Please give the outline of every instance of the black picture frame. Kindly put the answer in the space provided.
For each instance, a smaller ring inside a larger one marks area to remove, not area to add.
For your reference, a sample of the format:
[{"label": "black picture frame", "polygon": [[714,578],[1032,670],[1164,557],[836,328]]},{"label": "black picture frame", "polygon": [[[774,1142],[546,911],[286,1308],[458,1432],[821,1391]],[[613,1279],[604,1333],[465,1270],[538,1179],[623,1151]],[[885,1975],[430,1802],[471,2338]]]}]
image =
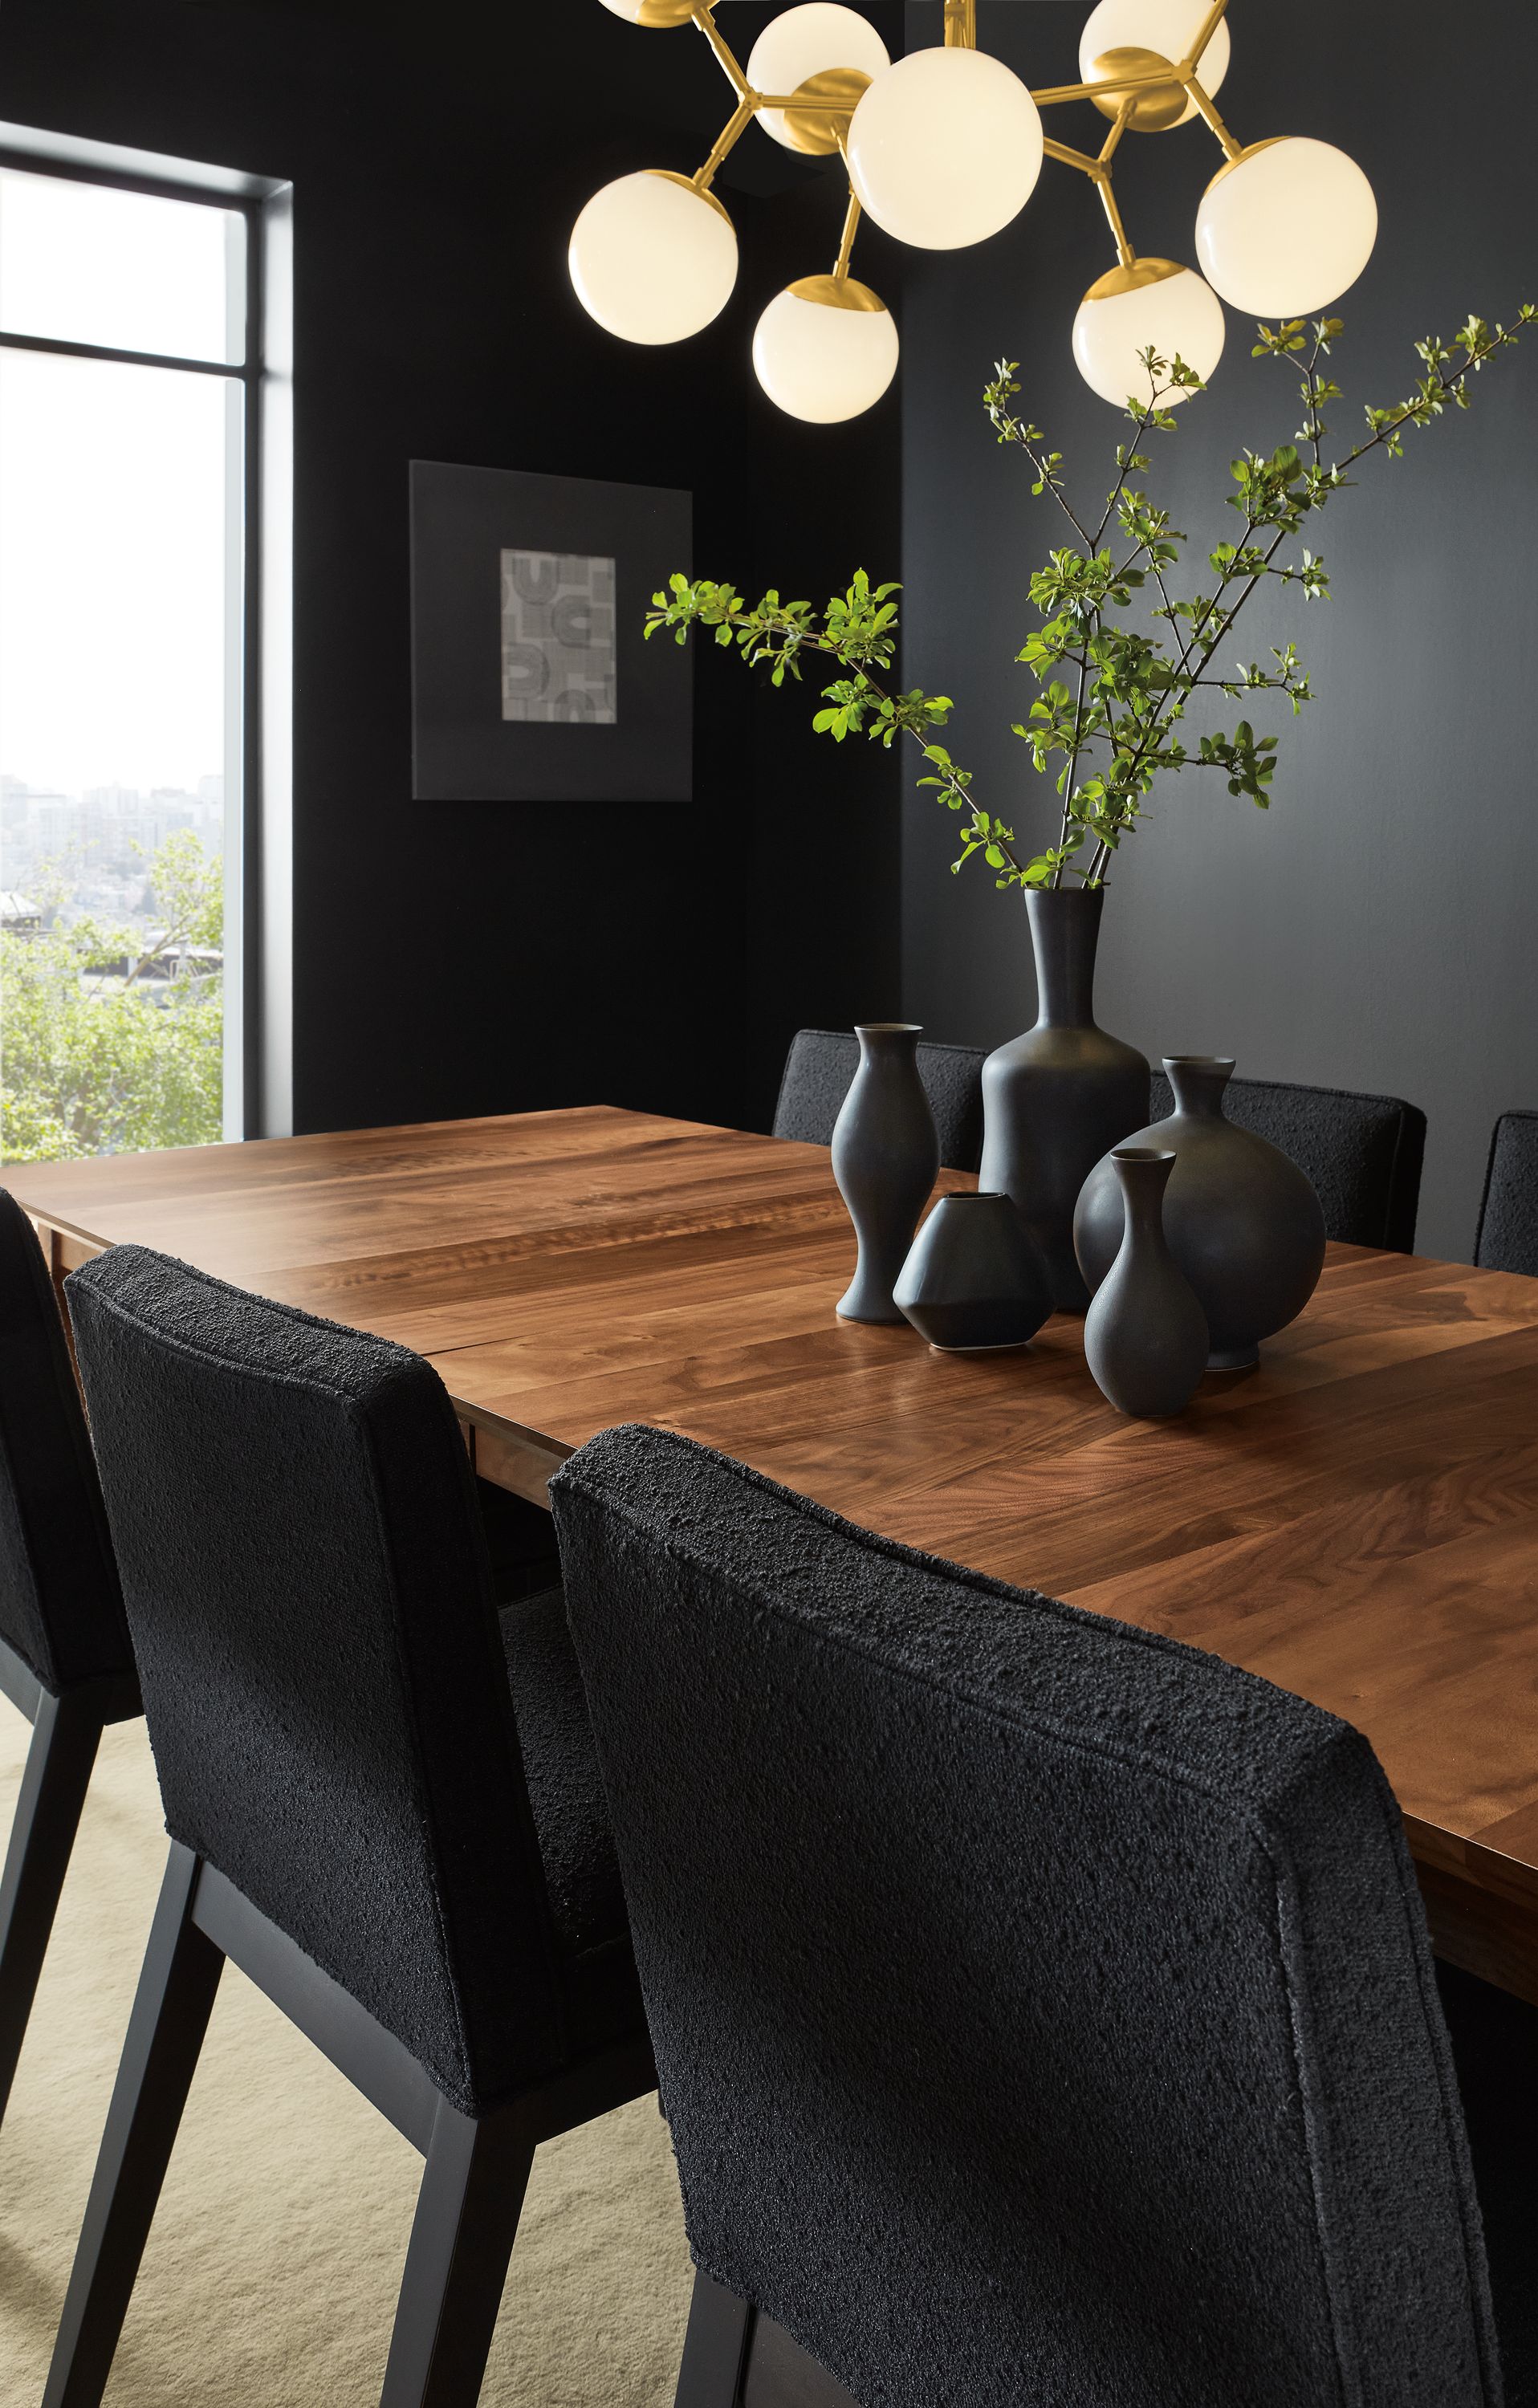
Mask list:
[{"label": "black picture frame", "polygon": [[[413,797],[420,801],[690,802],[693,780],[693,679],[691,652],[664,638],[643,639],[645,608],[674,569],[691,572],[693,497],[688,492],[424,461],[410,462]],[[612,559],[615,563],[616,720],[611,724],[508,721],[502,717],[501,554],[505,548]]]}]

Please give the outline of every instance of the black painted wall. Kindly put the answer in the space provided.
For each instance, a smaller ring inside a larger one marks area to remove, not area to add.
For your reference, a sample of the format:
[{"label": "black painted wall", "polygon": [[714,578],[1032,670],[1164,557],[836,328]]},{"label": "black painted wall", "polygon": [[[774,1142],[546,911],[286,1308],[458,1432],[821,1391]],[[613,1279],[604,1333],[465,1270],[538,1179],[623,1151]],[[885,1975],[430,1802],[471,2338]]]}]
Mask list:
[{"label": "black painted wall", "polygon": [[[742,148],[740,185],[721,187],[737,221],[744,262],[737,299],[716,326],[681,351],[640,351],[614,343],[585,320],[565,277],[567,232],[592,189],[630,167],[697,165],[726,113],[726,87],[695,33],[641,33],[588,0],[490,10],[471,0],[409,8],[390,0],[313,0],[268,8],[160,0],[7,0],[0,12],[0,117],[294,180],[296,244],[295,1098],[300,1129],[599,1100],[764,1125],[788,1034],[799,1024],[892,1012],[898,984],[898,787],[891,764],[835,759],[806,723],[720,656],[699,659],[695,808],[414,805],[410,798],[407,462],[414,456],[693,488],[700,571],[816,591],[859,558],[890,565],[898,552],[898,400],[854,429],[812,431],[785,421],[759,393],[747,358],[756,311],[790,278],[830,265],[842,212],[835,181],[788,162],[754,128]],[[748,43],[768,10],[734,7],[733,28]]]},{"label": "black painted wall", "polygon": [[[1100,1017],[1148,1051],[1232,1051],[1244,1072],[1403,1094],[1428,1110],[1430,1127],[1419,1241],[1424,1252],[1467,1260],[1490,1125],[1501,1108],[1538,1103],[1538,814],[1531,727],[1531,561],[1538,538],[1538,342],[1482,379],[1473,411],[1412,438],[1403,463],[1374,461],[1319,526],[1335,600],[1256,614],[1242,635],[1245,659],[1296,632],[1322,699],[1301,721],[1275,719],[1284,748],[1269,815],[1191,776],[1155,798],[1156,820],[1123,855],[1107,906]],[[1064,534],[985,425],[977,394],[1000,352],[1025,362],[1023,408],[1048,430],[1087,496],[1101,494],[1120,421],[1077,378],[1068,342],[1077,300],[1113,255],[1088,183],[1051,162],[1025,217],[979,251],[912,260],[904,306],[906,679],[958,698],[951,751],[976,769],[979,793],[1038,837],[1049,829],[1051,796],[1009,730],[1036,690],[1013,657],[1031,624],[1028,572]],[[1358,156],[1378,190],[1383,231],[1369,274],[1344,301],[1336,425],[1350,435],[1363,401],[1401,399],[1413,380],[1412,339],[1538,296],[1534,159],[1506,100],[1538,74],[1538,21],[1518,0],[1488,0],[1469,39],[1449,38],[1445,10],[1297,0],[1286,10],[1232,0],[1234,63],[1220,104],[1242,138],[1306,131]],[[904,806],[904,1009],[948,1039],[996,1043],[1035,1016],[1024,910],[972,866],[955,882],[947,871],[954,821],[916,794]],[[1229,312],[1229,345],[1213,394],[1186,407],[1155,485],[1203,549],[1231,533],[1226,463],[1237,450],[1291,437],[1298,404],[1275,366],[1250,360],[1248,326]],[[1196,206],[1218,154],[1201,128],[1128,140],[1118,189],[1141,250],[1191,260]],[[1072,79],[1085,0],[982,0],[983,40],[1037,85]],[[1088,147],[1100,121],[1087,109],[1054,113],[1058,137]],[[917,7],[909,39],[934,40],[929,8]]]}]

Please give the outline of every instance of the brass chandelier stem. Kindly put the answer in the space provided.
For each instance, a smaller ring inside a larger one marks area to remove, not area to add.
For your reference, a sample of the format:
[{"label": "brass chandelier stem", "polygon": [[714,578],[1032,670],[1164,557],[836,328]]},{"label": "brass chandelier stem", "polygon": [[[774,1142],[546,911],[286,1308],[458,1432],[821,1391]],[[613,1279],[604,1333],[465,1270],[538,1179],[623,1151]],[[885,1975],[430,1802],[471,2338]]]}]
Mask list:
[{"label": "brass chandelier stem", "polygon": [[756,114],[757,97],[750,92],[746,93],[706,160],[691,180],[699,191],[708,193],[722,164],[751,123]]},{"label": "brass chandelier stem", "polygon": [[862,214],[861,203],[852,187],[840,248],[833,273],[835,280],[841,283],[848,280],[854,242]]},{"label": "brass chandelier stem", "polygon": [[1071,166],[1098,181],[1102,172],[1100,160],[1091,155],[1061,143],[1051,137],[1045,137],[1043,144],[1045,154],[1061,164]]},{"label": "brass chandelier stem", "polygon": [[1040,110],[1078,101],[1116,94],[1135,93],[1145,89],[1161,88],[1172,81],[1172,70],[1168,67],[1139,69],[1092,81],[1039,89],[1031,94]]},{"label": "brass chandelier stem", "polygon": [[1210,97],[1193,73],[1180,79],[1186,90],[1222,147],[1228,159],[1231,161],[1242,155],[1243,147],[1229,130]]},{"label": "brass chandelier stem", "polygon": [[695,0],[694,21],[708,40],[717,60],[740,100],[747,99],[751,89],[739,61],[714,21],[713,10],[715,0]]},{"label": "brass chandelier stem", "polygon": [[1128,236],[1116,196],[1112,177],[1107,170],[1096,179],[1100,195],[1117,250],[1119,264],[1126,268],[1134,265],[1138,255]]},{"label": "brass chandelier stem", "polygon": [[1099,162],[1101,167],[1109,170],[1113,160],[1132,120],[1137,101],[1137,93],[1128,93],[1124,97],[1100,153]]},{"label": "brass chandelier stem", "polygon": [[944,16],[944,42],[946,47],[977,48],[977,0],[945,0]]}]

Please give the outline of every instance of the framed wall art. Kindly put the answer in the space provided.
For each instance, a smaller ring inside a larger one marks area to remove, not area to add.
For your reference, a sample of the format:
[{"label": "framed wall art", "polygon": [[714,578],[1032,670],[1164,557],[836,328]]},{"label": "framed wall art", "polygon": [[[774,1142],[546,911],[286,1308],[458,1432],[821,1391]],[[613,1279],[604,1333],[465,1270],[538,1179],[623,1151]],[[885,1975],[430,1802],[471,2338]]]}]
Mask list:
[{"label": "framed wall art", "polygon": [[418,461],[410,464],[413,796],[423,801],[688,801],[692,799],[692,653],[666,638],[643,639],[645,608],[673,570],[691,567],[692,496],[673,490]]}]

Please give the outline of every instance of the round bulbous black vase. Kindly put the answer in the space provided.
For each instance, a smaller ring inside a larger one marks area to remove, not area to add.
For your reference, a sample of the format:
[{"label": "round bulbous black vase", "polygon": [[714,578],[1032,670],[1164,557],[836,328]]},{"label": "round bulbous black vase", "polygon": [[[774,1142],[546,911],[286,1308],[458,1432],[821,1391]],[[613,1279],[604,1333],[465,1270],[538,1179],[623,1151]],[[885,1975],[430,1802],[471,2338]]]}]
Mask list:
[{"label": "round bulbous black vase", "polygon": [[873,1024],[858,1027],[860,1063],[832,1134],[833,1174],[855,1228],[858,1250],[855,1279],[836,1309],[841,1318],[865,1323],[901,1324],[904,1318],[892,1295],[912,1244],[918,1219],[933,1189],[939,1168],[939,1143],[933,1114],[916,1065],[917,1025]]},{"label": "round bulbous black vase", "polygon": [[[1293,1321],[1311,1298],[1324,1264],[1326,1235],[1322,1208],[1310,1181],[1277,1147],[1226,1120],[1222,1096],[1235,1067],[1231,1059],[1190,1056],[1165,1059],[1177,1107],[1171,1116],[1128,1138],[1128,1145],[1170,1151],[1176,1157],[1164,1201],[1163,1223],[1171,1253],[1192,1287],[1208,1322],[1211,1369],[1240,1369],[1257,1362],[1258,1343]],[[1116,1257],[1124,1222],[1123,1193],[1115,1168],[1108,1155],[1086,1179],[1074,1219],[1075,1244],[1085,1279],[1097,1291]]]},{"label": "round bulbous black vase", "polygon": [[1086,1361],[1099,1387],[1118,1412],[1138,1418],[1168,1418],[1186,1410],[1208,1368],[1208,1324],[1190,1284],[1172,1255],[1165,1235],[1163,1206],[1177,1159],[1173,1153],[1148,1145],[1114,1148],[1110,1159],[1123,1211],[1123,1231],[1114,1261],[1089,1306],[1085,1335]]},{"label": "round bulbous black vase", "polygon": [[1094,977],[1105,890],[1081,887],[1028,892],[1027,903],[1036,963],[1040,1014],[1035,1026],[992,1054],[983,1068],[985,1136],[979,1187],[1011,1197],[1044,1262],[1056,1309],[1083,1314],[1091,1295],[1075,1256],[1073,1212],[1085,1178],[1102,1155],[1147,1120],[1150,1068],[1142,1054],[1099,1028],[1094,1017]]},{"label": "round bulbous black vase", "polygon": [[1054,1308],[1043,1267],[1014,1207],[1007,1197],[980,1193],[942,1196],[920,1229],[896,1285],[895,1300],[908,1320],[937,1352],[967,1354],[1023,1348],[1038,1333]]}]

